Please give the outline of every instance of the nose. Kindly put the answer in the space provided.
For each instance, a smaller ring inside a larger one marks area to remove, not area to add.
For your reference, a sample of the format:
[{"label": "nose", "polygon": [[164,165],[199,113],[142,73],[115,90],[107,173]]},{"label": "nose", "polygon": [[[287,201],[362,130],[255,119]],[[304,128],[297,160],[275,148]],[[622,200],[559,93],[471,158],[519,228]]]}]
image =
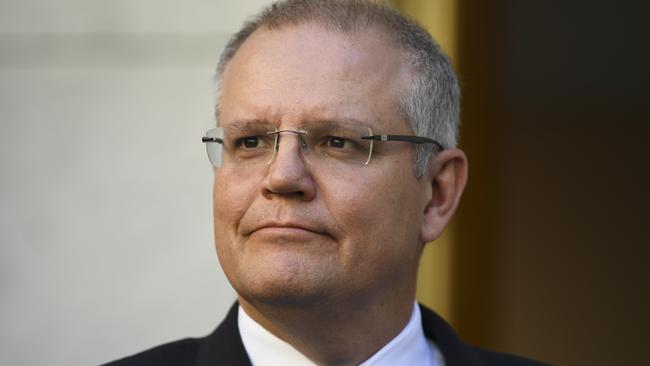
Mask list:
[{"label": "nose", "polygon": [[262,190],[262,194],[269,199],[277,195],[295,197],[301,200],[306,201],[312,200],[316,194],[316,185],[310,171],[306,165],[301,152],[301,146],[302,141],[299,134],[295,133],[283,133],[279,136],[278,147],[273,160],[269,164],[267,175]]}]

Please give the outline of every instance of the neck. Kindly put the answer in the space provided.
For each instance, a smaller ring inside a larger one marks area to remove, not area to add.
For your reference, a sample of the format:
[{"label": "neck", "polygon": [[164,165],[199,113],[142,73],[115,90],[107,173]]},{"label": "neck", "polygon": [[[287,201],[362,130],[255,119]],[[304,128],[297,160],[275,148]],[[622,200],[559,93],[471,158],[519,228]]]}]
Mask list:
[{"label": "neck", "polygon": [[281,305],[250,302],[240,296],[239,301],[240,305],[249,316],[273,334],[291,345],[318,365],[357,365],[369,358],[399,334],[409,321],[413,310],[414,292],[408,296],[395,295],[381,301],[344,304],[328,302],[306,305]]}]

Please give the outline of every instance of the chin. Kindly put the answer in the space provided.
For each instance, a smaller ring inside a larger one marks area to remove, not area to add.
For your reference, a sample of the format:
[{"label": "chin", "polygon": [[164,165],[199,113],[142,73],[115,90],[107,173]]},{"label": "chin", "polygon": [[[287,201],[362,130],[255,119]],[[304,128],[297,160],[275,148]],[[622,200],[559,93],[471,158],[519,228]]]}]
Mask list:
[{"label": "chin", "polygon": [[[325,300],[335,292],[344,283],[341,279],[346,277],[343,273],[342,259],[339,252],[339,247],[330,240],[312,241],[308,243],[285,241],[275,242],[255,240],[250,240],[241,246],[243,250],[223,250],[218,253],[222,267],[231,284],[238,294],[250,303],[261,303],[279,305],[306,305],[319,301]],[[220,249],[231,249],[233,246],[225,246]]]},{"label": "chin", "polygon": [[260,283],[253,286],[237,286],[240,288],[235,288],[239,296],[243,297],[246,301],[252,304],[262,304],[276,306],[298,306],[303,307],[318,303],[322,303],[324,299],[328,297],[328,291],[303,284],[298,285],[295,282],[291,283],[283,283],[279,282],[267,283]]},{"label": "chin", "polygon": [[261,303],[269,305],[298,306],[305,306],[316,303],[321,303],[333,295],[333,279],[327,271],[323,272],[302,263],[298,267],[286,266],[258,267],[255,272],[250,272],[238,276],[239,280],[235,282],[231,282],[238,294],[251,303]]}]

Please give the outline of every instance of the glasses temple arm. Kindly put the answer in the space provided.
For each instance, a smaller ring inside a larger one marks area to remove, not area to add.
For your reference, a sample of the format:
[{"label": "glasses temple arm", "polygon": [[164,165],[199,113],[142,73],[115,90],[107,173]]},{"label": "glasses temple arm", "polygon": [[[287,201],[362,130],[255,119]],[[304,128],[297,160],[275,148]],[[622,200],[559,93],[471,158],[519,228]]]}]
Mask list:
[{"label": "glasses temple arm", "polygon": [[215,142],[223,144],[223,139],[218,138],[214,137],[202,137],[202,142],[205,143],[211,142]]},{"label": "glasses temple arm", "polygon": [[361,139],[380,141],[400,141],[409,142],[413,143],[420,144],[430,143],[435,145],[438,150],[443,150],[443,146],[438,142],[432,139],[425,137],[420,136],[404,135],[373,135],[369,136],[362,136]]}]

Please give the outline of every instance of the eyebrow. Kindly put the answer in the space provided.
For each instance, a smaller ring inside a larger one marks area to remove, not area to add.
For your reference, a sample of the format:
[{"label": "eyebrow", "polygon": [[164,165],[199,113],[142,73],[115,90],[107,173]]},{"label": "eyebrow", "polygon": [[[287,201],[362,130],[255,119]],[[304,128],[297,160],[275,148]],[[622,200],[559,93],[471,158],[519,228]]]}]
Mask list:
[{"label": "eyebrow", "polygon": [[330,118],[320,119],[322,118],[307,119],[301,122],[298,126],[301,126],[305,124],[316,123],[321,123],[333,125],[340,125],[341,123],[348,124],[354,124],[364,126],[372,129],[372,126],[366,122],[352,118],[343,117],[341,118]]},{"label": "eyebrow", "polygon": [[268,126],[274,128],[274,125],[266,120],[253,119],[251,120],[235,120],[228,123],[226,125],[222,125],[221,127],[235,130],[236,131],[243,131],[250,130],[255,128],[259,128],[261,126]]},{"label": "eyebrow", "polygon": [[[342,124],[351,124],[364,126],[372,129],[372,126],[368,123],[354,118],[346,117],[340,118],[307,118],[297,123],[295,127],[303,127],[306,125],[314,123],[321,123],[334,126]],[[236,131],[244,131],[263,126],[267,126],[271,129],[279,127],[265,119],[242,119],[240,120],[235,120],[222,127],[232,128]]]}]

